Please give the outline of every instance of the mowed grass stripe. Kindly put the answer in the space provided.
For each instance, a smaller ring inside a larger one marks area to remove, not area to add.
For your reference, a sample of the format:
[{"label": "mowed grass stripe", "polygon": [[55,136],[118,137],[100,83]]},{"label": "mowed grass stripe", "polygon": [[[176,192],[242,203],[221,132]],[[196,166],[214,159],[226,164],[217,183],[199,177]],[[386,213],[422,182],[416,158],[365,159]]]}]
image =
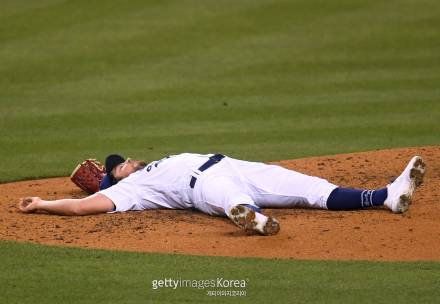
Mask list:
[{"label": "mowed grass stripe", "polygon": [[[35,77],[46,82],[52,74],[57,86],[74,74],[82,79],[98,74],[99,79],[111,69],[112,74],[117,74],[115,83],[125,79],[137,72],[144,76],[137,78],[141,85],[154,83],[159,73],[168,83],[175,76],[174,82],[186,81],[190,79],[203,80],[212,75],[217,81],[222,69],[231,69],[224,78],[230,80],[241,74],[237,67],[245,64],[251,69],[261,62],[262,66],[257,72],[265,82],[278,79],[275,67],[280,66],[292,76],[303,82],[309,83],[311,79],[307,76],[313,72],[313,83],[323,68],[330,68],[334,71],[349,70],[365,61],[363,65],[364,69],[375,67],[374,73],[378,73],[377,68],[420,68],[421,64],[414,55],[408,60],[408,50],[412,53],[424,50],[429,56],[425,60],[429,62],[439,57],[432,39],[439,38],[435,32],[418,43],[408,43],[408,39],[414,40],[427,31],[425,26],[422,31],[416,27],[410,29],[413,34],[397,39],[393,36],[393,41],[405,41],[405,48],[391,44],[380,33],[384,31],[384,25],[379,23],[374,31],[357,19],[356,24],[364,24],[364,28],[369,29],[364,36],[373,37],[373,40],[362,36],[362,31],[347,30],[347,26],[357,17],[356,11],[349,11],[351,17],[346,21],[336,13],[342,14],[339,6],[335,6],[335,12],[330,17],[336,30],[325,34],[324,38],[330,36],[333,40],[321,39],[322,31],[329,30],[329,25],[320,20],[313,20],[311,29],[305,17],[297,19],[293,16],[278,19],[295,23],[279,30],[276,35],[265,33],[266,28],[258,24],[259,19],[252,15],[240,14],[238,19],[225,14],[217,18],[225,23],[234,24],[234,20],[248,20],[250,28],[256,27],[253,33],[248,33],[239,27],[232,31],[218,31],[224,24],[217,24],[215,19],[204,19],[198,16],[195,20],[202,19],[199,24],[186,26],[185,22],[171,26],[148,28],[148,15],[135,19],[136,29],[126,21],[117,28],[122,32],[120,36],[116,35],[114,29],[105,34],[100,32],[108,28],[106,21],[101,21],[80,29],[75,33],[61,31],[63,37],[71,37],[68,41],[62,41],[54,45],[58,53],[44,52],[47,59],[38,65],[38,71],[47,77]],[[399,19],[390,22],[393,27],[387,30],[390,36],[401,32]],[[52,66],[65,74],[61,75],[44,69],[60,61],[70,69],[64,71],[62,66]],[[288,12],[304,12],[293,5]],[[363,13],[363,18],[370,18],[375,13],[367,10],[368,14]],[[132,40],[125,40],[134,32],[140,33]],[[202,43],[209,39],[214,39],[211,47]],[[83,59],[89,64],[72,66]],[[33,77],[25,69],[21,77]],[[164,33],[174,39],[162,41]],[[149,52],[156,52],[158,58],[149,57]],[[216,24],[216,31],[209,28],[209,24]],[[193,34],[192,28],[203,33],[197,35]],[[245,70],[245,76],[256,76],[248,73],[253,71]],[[341,22],[344,27],[340,29],[335,21]],[[303,21],[302,27],[296,24],[297,20]],[[166,51],[173,51],[173,56],[168,56]],[[260,14],[267,14],[267,10],[261,9]],[[242,36],[234,37],[234,32],[238,32]],[[429,66],[437,71],[439,66]],[[341,29],[345,35],[337,35]],[[15,73],[15,64],[10,72]],[[76,43],[69,46],[69,41]],[[40,38],[41,44],[46,42]],[[149,42],[154,42],[153,48]],[[122,69],[128,69],[125,74]],[[251,82],[254,77],[248,77]],[[60,37],[54,36],[55,41]],[[36,57],[41,58],[41,53]],[[389,57],[382,60],[383,56]],[[72,49],[77,52],[71,53]]]},{"label": "mowed grass stripe", "polygon": [[[381,111],[371,117],[359,113],[351,107],[342,108],[336,113],[329,114],[326,105],[307,103],[300,105],[279,104],[248,107],[232,102],[225,106],[220,101],[215,104],[206,104],[206,108],[197,112],[204,118],[191,125],[184,118],[197,111],[197,105],[193,104],[169,114],[162,109],[151,110],[151,119],[144,119],[144,113],[136,113],[135,109],[126,108],[115,118],[109,119],[108,113],[97,113],[86,119],[80,115],[50,115],[44,118],[27,115],[23,119],[22,125],[27,127],[17,132],[3,135],[4,148],[3,152],[13,155],[16,150],[21,151],[21,167],[27,173],[32,172],[32,168],[22,167],[28,163],[37,167],[40,173],[52,167],[59,168],[60,175],[68,175],[77,161],[71,155],[72,138],[79,134],[89,134],[74,144],[84,149],[82,158],[93,156],[87,148],[93,147],[97,137],[103,142],[117,141],[122,148],[134,157],[150,160],[181,151],[205,152],[220,151],[236,157],[257,160],[273,160],[312,155],[317,149],[327,154],[356,151],[359,145],[368,143],[370,147],[377,148],[388,145],[404,145],[409,140],[421,145],[431,143],[431,132],[436,124],[436,113],[427,113],[424,103],[419,102],[419,107],[413,110],[412,103],[403,104],[398,101],[392,104],[370,103],[362,103],[364,112]],[[140,122],[128,132],[124,129],[113,129],[114,124],[123,125],[124,120],[132,120]],[[101,128],[113,131],[104,132],[98,128],[88,127],[95,121],[100,121]],[[99,147],[103,155],[113,148],[102,143]],[[6,175],[15,176],[16,168],[3,168]],[[168,116],[171,123],[160,127],[162,116]],[[52,125],[62,126],[67,129],[61,135]],[[47,129],[44,139],[38,136],[38,129]],[[53,160],[53,154],[47,151],[49,145],[56,153],[57,159]],[[299,118],[290,117],[289,111],[300,114]],[[29,174],[26,178],[46,176],[42,174],[35,175]],[[405,133],[403,139],[392,134]],[[33,134],[26,142],[20,139]],[[230,117],[226,122],[220,120],[227,115]],[[327,123],[328,128],[322,129],[323,121]],[[187,148],[188,143],[199,148]],[[312,140],[321,137],[320,141]],[[428,107],[430,102],[425,102]]]}]

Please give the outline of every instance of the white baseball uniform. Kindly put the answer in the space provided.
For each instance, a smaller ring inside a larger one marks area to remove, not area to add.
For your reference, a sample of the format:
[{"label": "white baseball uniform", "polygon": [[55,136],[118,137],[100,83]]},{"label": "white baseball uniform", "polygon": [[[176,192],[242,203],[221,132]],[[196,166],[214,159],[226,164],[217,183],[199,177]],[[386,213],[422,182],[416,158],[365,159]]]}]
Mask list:
[{"label": "white baseball uniform", "polygon": [[185,153],[168,157],[151,163],[144,168],[132,174],[111,187],[99,192],[112,200],[115,205],[115,212],[163,208],[178,209],[195,208],[207,214],[225,216],[232,205],[243,204],[248,204],[260,207],[276,208],[309,207],[326,209],[326,203],[329,195],[337,186],[323,179],[306,175],[274,165],[255,162],[251,162],[225,157],[202,172],[198,169],[208,161],[212,154],[206,155]]}]

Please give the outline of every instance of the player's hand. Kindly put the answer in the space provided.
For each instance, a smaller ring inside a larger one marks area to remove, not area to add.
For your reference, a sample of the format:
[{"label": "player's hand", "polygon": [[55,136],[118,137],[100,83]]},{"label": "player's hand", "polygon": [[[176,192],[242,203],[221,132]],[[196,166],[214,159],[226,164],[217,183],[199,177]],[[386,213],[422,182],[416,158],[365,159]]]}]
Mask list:
[{"label": "player's hand", "polygon": [[41,200],[41,198],[37,197],[26,197],[24,198],[20,198],[18,205],[19,210],[24,213],[31,213],[37,211],[38,208],[37,207],[38,204]]}]

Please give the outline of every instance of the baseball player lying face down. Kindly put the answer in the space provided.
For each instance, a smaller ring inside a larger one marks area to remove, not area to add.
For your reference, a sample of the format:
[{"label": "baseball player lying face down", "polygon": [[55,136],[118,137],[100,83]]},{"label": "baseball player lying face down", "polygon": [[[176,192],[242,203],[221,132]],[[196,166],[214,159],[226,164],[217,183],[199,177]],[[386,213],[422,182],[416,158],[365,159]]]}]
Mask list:
[{"label": "baseball player lying face down", "polygon": [[262,214],[260,208],[283,208],[306,207],[333,210],[351,210],[384,205],[395,213],[402,213],[407,210],[414,191],[422,182],[425,171],[425,164],[420,156],[413,157],[398,178],[386,187],[374,190],[364,190],[339,187],[321,178],[306,175],[274,165],[238,160],[220,154],[206,155],[185,153],[166,157],[148,164],[114,155],[108,156],[105,165],[107,174],[101,184],[101,191],[82,199],[64,199],[49,201],[36,197],[21,199],[18,208],[25,213],[40,211],[64,215],[84,215],[108,212],[122,212],[132,210],[140,210],[164,208],[169,209],[185,209],[194,208],[210,215],[227,216],[239,227],[248,231],[254,231],[263,235],[277,234],[281,227],[275,218]]}]

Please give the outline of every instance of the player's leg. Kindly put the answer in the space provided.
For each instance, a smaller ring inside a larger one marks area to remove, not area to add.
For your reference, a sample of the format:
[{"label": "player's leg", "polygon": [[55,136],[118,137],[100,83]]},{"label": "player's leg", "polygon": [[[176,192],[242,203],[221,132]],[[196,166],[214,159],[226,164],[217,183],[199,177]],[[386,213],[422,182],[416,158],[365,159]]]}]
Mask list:
[{"label": "player's leg", "polygon": [[340,188],[323,179],[306,175],[290,170],[276,166],[232,160],[232,163],[243,176],[250,189],[252,198],[259,207],[280,208],[307,207],[337,210],[350,210],[381,205],[385,205],[394,212],[399,213],[407,210],[412,195],[416,187],[421,184],[425,170],[425,165],[420,157],[414,157],[402,173],[393,183],[382,189],[372,190]]},{"label": "player's leg", "polygon": [[327,200],[327,209],[336,211],[341,210],[353,210],[376,206],[384,205],[384,201],[386,200],[388,192],[386,188],[372,190],[362,189],[358,189],[338,187],[331,192]]},{"label": "player's leg", "polygon": [[404,213],[408,208],[413,194],[416,188],[422,184],[426,166],[421,157],[415,156],[409,162],[399,177],[385,188],[377,190],[364,190],[340,188],[335,189],[330,195],[327,201],[327,208],[331,210],[350,210],[363,208],[367,207],[385,205],[394,213]]},{"label": "player's leg", "polygon": [[280,229],[278,221],[272,217],[262,214],[260,208],[256,206],[253,200],[244,190],[244,186],[239,179],[229,176],[212,176],[199,181],[196,190],[198,194],[195,203],[196,208],[203,212],[211,215],[226,216],[239,227],[247,231],[252,231],[264,235],[272,235],[277,233]]},{"label": "player's leg", "polygon": [[245,188],[257,206],[264,208],[285,208],[306,207],[326,209],[326,201],[331,192],[338,186],[328,182],[327,180],[307,175],[278,166],[232,159],[227,159],[230,164],[239,175],[245,186]]}]

